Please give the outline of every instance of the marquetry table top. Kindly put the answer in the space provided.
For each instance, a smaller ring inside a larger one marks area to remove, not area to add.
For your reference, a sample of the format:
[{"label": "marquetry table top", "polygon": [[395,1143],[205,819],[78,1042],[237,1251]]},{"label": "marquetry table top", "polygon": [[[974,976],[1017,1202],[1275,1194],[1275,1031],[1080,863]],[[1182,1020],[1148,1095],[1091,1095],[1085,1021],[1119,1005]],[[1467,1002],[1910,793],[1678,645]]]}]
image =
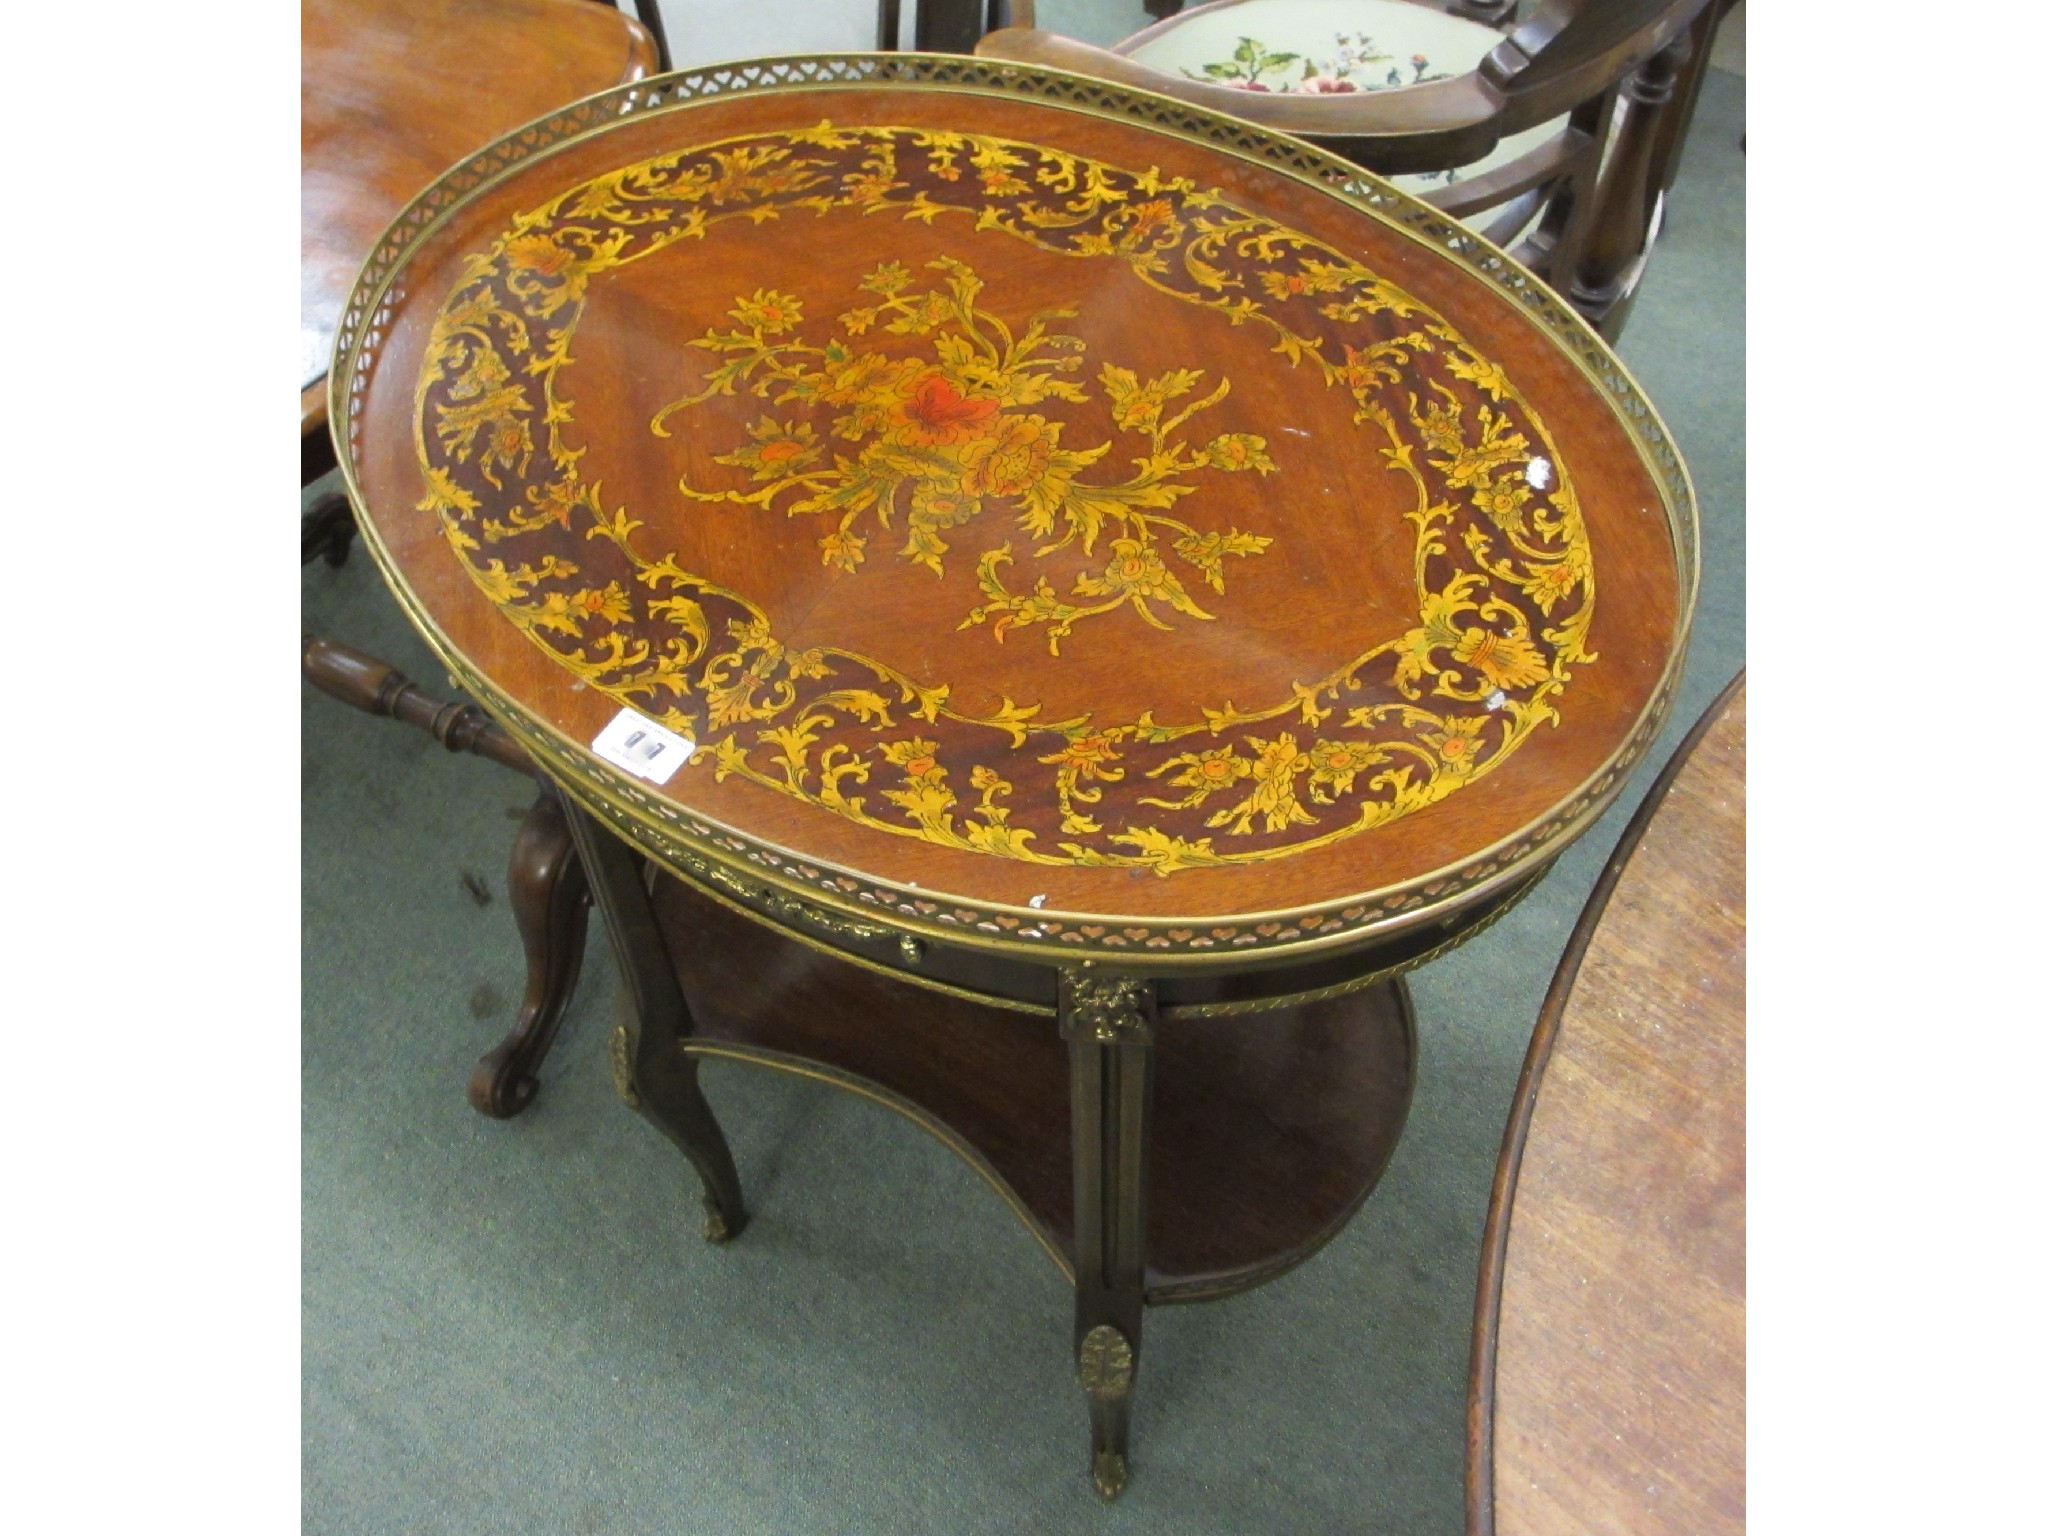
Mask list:
[{"label": "marquetry table top", "polygon": [[[1608,799],[1669,701],[1692,605],[1696,532],[1685,470],[1635,385],[1558,299],[1457,225],[1295,140],[1072,77],[973,60],[861,56],[691,72],[612,93],[514,137],[442,183],[388,236],[350,303],[332,398],[348,405],[344,458],[368,538],[413,616],[459,676],[577,792],[665,848],[738,864],[811,900],[1028,944],[1129,947],[1186,957],[1349,942],[1497,887],[1557,851]],[[625,707],[684,737],[694,755],[660,785],[588,750]]]},{"label": "marquetry table top", "polygon": [[1515,1103],[1483,1255],[1478,1346],[1474,1352],[1471,1530],[1477,1535],[1737,1536],[1744,1528],[1744,1219],[1745,691],[1739,678],[1710,709],[1631,825],[1576,930],[1536,1031]]},{"label": "marquetry table top", "polygon": [[309,391],[302,412],[304,430],[324,420],[325,396],[310,389],[326,375],[338,317],[358,269],[391,219],[442,171],[514,127],[594,92],[650,74],[657,64],[652,38],[637,21],[588,0],[301,0],[302,140],[301,388]]}]

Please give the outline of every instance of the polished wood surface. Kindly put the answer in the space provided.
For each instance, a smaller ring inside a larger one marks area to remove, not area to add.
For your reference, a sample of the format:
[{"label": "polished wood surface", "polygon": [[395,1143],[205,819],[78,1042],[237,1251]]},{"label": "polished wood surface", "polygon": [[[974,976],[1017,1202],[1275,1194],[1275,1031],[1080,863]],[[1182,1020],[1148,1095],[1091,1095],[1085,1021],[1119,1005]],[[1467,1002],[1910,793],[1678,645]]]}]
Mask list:
[{"label": "polished wood surface", "polygon": [[639,22],[589,0],[302,0],[302,199],[301,318],[302,434],[325,422],[326,397],[319,382],[327,372],[337,317],[357,270],[388,223],[445,169],[510,130],[576,99],[652,72],[657,62],[653,40]]},{"label": "polished wood surface", "polygon": [[[613,122],[474,190],[416,250],[369,372],[351,451],[367,535],[429,640],[598,807],[794,854],[826,902],[845,901],[835,875],[891,887],[914,922],[919,901],[988,903],[1023,940],[1209,953],[1342,929],[1346,902],[1395,891],[1381,912],[1416,922],[1554,837],[1646,738],[1690,611],[1690,514],[1597,373],[1598,343],[1567,337],[1456,254],[1297,173],[1109,113],[941,87],[742,92]],[[704,748],[660,790],[600,765],[583,748],[626,702],[670,723]]]},{"label": "polished wood surface", "polygon": [[[1299,1262],[1342,1228],[1385,1170],[1405,1119],[1416,1067],[1413,1023],[1401,985],[1391,981],[1341,998],[1244,1017],[1163,1019],[1158,1030],[1144,1294],[1150,1303],[1194,1300],[1254,1285]],[[933,992],[849,963],[777,932],[669,876],[657,878],[653,903],[696,1022],[688,1050],[716,1057],[725,1053],[815,1076],[820,1068],[857,1079],[856,1088],[912,1114],[993,1179],[1071,1274],[1074,1248],[1068,1053],[1054,1018]]]},{"label": "polished wood surface", "polygon": [[1739,678],[1709,712],[1630,828],[1587,908],[1547,1001],[1517,1093],[1483,1252],[1472,1405],[1471,1528],[1479,1536],[1612,1533],[1616,1536],[1712,1536],[1744,1529],[1744,962],[1745,692]]}]

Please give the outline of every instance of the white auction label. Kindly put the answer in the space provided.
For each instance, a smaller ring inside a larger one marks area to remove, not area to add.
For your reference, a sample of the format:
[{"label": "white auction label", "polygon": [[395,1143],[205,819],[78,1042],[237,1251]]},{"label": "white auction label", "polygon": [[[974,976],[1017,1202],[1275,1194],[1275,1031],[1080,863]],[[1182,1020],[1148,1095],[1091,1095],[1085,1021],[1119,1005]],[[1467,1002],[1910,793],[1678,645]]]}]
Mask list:
[{"label": "white auction label", "polygon": [[591,748],[602,758],[658,785],[665,784],[677,769],[689,760],[695,749],[695,743],[629,708],[623,710],[596,736]]}]

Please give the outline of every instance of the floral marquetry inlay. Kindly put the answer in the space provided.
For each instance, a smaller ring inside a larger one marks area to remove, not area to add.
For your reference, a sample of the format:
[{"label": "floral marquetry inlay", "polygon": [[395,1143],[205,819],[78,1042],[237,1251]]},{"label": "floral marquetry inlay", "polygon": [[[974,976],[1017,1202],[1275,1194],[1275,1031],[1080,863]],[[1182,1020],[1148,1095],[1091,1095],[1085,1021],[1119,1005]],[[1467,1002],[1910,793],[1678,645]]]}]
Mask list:
[{"label": "floral marquetry inlay", "polygon": [[[1340,252],[1192,182],[1012,140],[938,130],[820,125],[684,149],[613,170],[528,210],[472,258],[438,314],[416,389],[415,445],[431,511],[470,575],[503,615],[576,679],[687,734],[703,748],[686,769],[801,801],[876,831],[1029,863],[1182,869],[1278,858],[1345,839],[1432,805],[1494,770],[1558,710],[1574,667],[1588,664],[1594,564],[1568,466],[1512,380],[1417,299]],[[1052,717],[1030,696],[970,710],[949,681],[849,647],[806,643],[719,570],[694,569],[656,530],[692,516],[746,516],[787,528],[834,581],[925,581],[921,606],[946,644],[1033,649],[1043,667],[1071,666],[1062,645],[1122,645],[1149,632],[1228,630],[1240,576],[1297,550],[1222,487],[1283,494],[1299,450],[1232,417],[1248,391],[1292,380],[1346,400],[1356,440],[1341,449],[1398,488],[1415,605],[1397,633],[1318,676],[1288,679],[1265,698]],[[571,347],[594,285],[674,245],[801,213],[825,243],[836,219],[896,218],[1123,269],[1157,295],[1261,336],[1275,358],[1257,382],[1199,356],[1162,371],[1086,338],[1087,306],[1028,303],[965,254],[834,270],[719,294],[724,318],[673,339],[700,366],[638,430],[700,448],[663,506],[624,506],[605,490],[604,442],[579,424]],[[977,559],[954,546],[996,528]]]},{"label": "floral marquetry inlay", "polygon": [[[715,462],[747,473],[750,488],[706,491],[681,482],[685,496],[824,516],[832,526],[818,541],[824,562],[853,573],[866,560],[869,527],[903,526],[902,556],[943,576],[947,529],[967,524],[990,506],[1008,510],[1040,559],[1075,544],[1107,561],[1059,596],[1042,578],[1032,590],[1011,592],[1001,571],[1014,558],[1008,542],[982,556],[976,575],[985,598],[958,627],[989,623],[998,639],[1011,628],[1044,624],[1051,655],[1079,621],[1129,605],[1148,625],[1169,627],[1152,605],[1207,621],[1166,556],[1223,593],[1223,557],[1261,554],[1271,539],[1235,529],[1204,531],[1169,514],[1199,471],[1273,470],[1263,436],[1225,432],[1196,447],[1184,438],[1191,419],[1229,394],[1228,379],[1205,391],[1202,369],[1178,369],[1142,383],[1131,370],[1102,363],[1097,381],[1136,452],[1134,476],[1111,483],[1090,472],[1113,445],[1063,446],[1064,423],[1041,412],[1090,397],[1077,375],[1085,362],[1086,342],[1051,328],[1074,310],[1046,310],[1014,328],[979,304],[983,281],[964,262],[943,257],[931,265],[943,281],[921,286],[901,263],[887,262],[860,281],[865,304],[838,317],[838,335],[821,346],[805,344],[803,299],[767,289],[736,300],[731,331],[712,330],[689,343],[723,358],[702,390],[659,411],[650,428],[665,436],[670,414],[737,389],[791,408],[790,420],[763,414],[741,445]],[[894,359],[851,340],[877,326],[895,334],[930,338],[930,354]]]}]

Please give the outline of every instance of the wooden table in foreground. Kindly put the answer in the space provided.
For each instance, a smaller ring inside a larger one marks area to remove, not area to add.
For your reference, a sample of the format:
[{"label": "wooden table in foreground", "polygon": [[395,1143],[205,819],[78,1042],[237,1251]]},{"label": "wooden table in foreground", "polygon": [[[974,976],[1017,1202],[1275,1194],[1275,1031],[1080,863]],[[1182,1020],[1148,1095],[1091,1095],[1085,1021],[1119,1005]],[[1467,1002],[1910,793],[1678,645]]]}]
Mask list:
[{"label": "wooden table in foreground", "polygon": [[707,1188],[707,1236],[735,1237],[747,1218],[730,1153],[696,1079],[706,1054],[824,1078],[877,1098],[923,1124],[990,1179],[1075,1284],[1074,1355],[1090,1412],[1094,1485],[1121,1489],[1144,1307],[1231,1293],[1297,1264],[1344,1226],[1391,1157],[1414,1080],[1415,1028],[1400,974],[1497,917],[1613,797],[1670,705],[1695,594],[1696,534],[1684,467],[1641,393],[1565,303],[1453,222],[1309,146],[1095,81],[959,57],[865,54],[686,71],[578,104],[454,170],[388,232],[348,303],[334,388],[343,467],[369,544],[428,643],[568,795],[571,827],[627,981],[610,1048],[620,1093],[689,1157]]},{"label": "wooden table in foreground", "polygon": [[1744,686],[1739,677],[1706,713],[1639,810],[1587,905],[1542,1013],[1514,1103],[1484,1244],[1473,1369],[1469,1509],[1474,1536],[1611,1533],[1615,1536],[1732,1536],[1744,1527]]}]

